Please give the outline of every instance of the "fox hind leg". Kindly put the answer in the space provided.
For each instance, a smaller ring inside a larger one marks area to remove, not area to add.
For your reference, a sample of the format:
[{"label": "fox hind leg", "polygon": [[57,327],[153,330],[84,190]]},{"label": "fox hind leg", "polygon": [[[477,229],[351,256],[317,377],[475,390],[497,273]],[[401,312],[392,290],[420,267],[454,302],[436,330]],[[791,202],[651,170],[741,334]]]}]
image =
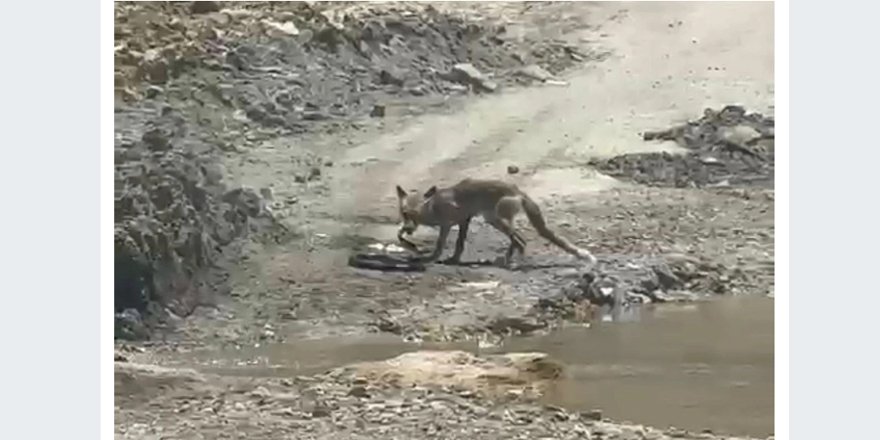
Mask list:
[{"label": "fox hind leg", "polygon": [[502,264],[506,266],[510,264],[514,252],[517,251],[522,255],[525,251],[526,242],[522,236],[515,230],[510,219],[504,218],[493,217],[487,219],[487,224],[488,223],[500,232],[504,234],[510,239],[510,243],[502,259]]}]

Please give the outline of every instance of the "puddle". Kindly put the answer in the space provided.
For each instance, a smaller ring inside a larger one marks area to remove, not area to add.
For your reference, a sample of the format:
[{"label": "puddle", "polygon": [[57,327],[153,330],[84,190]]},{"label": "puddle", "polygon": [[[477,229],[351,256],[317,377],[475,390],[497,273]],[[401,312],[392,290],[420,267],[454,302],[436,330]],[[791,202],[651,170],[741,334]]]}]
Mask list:
[{"label": "puddle", "polygon": [[503,349],[511,351],[539,350],[564,363],[567,371],[565,380],[558,382],[547,395],[547,402],[568,408],[586,410],[598,408],[609,418],[660,427],[674,426],[696,431],[710,429],[715,433],[764,437],[773,434],[774,400],[774,352],[773,299],[762,297],[730,298],[684,306],[669,306],[639,313],[639,321],[597,322],[587,329],[570,328],[543,337],[509,341]]},{"label": "puddle", "polygon": [[226,375],[286,377],[319,373],[341,365],[364,361],[379,361],[420,349],[453,349],[486,353],[540,351],[567,365],[565,378],[555,383],[548,391],[544,401],[575,410],[601,409],[608,418],[659,427],[673,426],[695,431],[710,429],[715,433],[764,437],[773,434],[773,392],[774,354],[773,299],[765,297],[730,298],[687,305],[675,305],[640,308],[614,317],[613,322],[601,318],[588,327],[570,327],[542,336],[507,340],[503,346],[487,350],[478,348],[476,341],[451,344],[408,344],[393,335],[377,335],[366,338],[305,340],[217,353],[193,353],[183,362],[196,365],[202,371]]}]

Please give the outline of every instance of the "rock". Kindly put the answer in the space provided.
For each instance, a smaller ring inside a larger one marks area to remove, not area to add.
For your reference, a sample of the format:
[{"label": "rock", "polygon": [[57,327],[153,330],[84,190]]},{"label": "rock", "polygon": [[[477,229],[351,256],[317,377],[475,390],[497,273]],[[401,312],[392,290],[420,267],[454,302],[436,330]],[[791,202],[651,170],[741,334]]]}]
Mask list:
[{"label": "rock", "polygon": [[324,405],[315,405],[314,409],[311,412],[312,417],[318,418],[329,417],[332,413],[331,409]]},{"label": "rock", "polygon": [[461,63],[453,66],[449,76],[453,81],[468,85],[469,85],[480,91],[493,92],[497,90],[497,84],[487,78],[486,76],[470,63]]},{"label": "rock", "polygon": [[146,90],[145,96],[149,99],[151,99],[155,98],[161,94],[163,93],[163,88],[155,85],[150,85]]},{"label": "rock", "polygon": [[263,386],[258,386],[249,393],[249,397],[260,399],[264,399],[270,397],[271,393]]},{"label": "rock", "polygon": [[361,398],[368,398],[369,394],[365,386],[361,385],[355,385],[349,390],[348,395],[351,396]]},{"label": "rock", "polygon": [[167,62],[160,54],[158,50],[152,49],[145,53],[138,67],[138,75],[149,82],[155,84],[165,84],[169,78],[169,67]]},{"label": "rock", "polygon": [[396,69],[384,69],[380,72],[379,79],[381,84],[393,85],[400,87],[404,86],[404,73]]},{"label": "rock", "polygon": [[503,317],[495,319],[486,327],[495,333],[504,333],[512,331],[522,334],[527,334],[545,327],[545,325],[537,321],[537,319],[533,317]]},{"label": "rock", "polygon": [[521,68],[516,71],[516,74],[527,78],[543,82],[556,78],[550,73],[543,68],[537,65],[530,65],[525,67]]},{"label": "rock", "polygon": [[190,12],[193,14],[204,14],[209,13],[216,12],[220,11],[220,7],[219,2],[213,1],[193,1],[190,5]]},{"label": "rock", "polygon": [[289,21],[281,23],[265,19],[261,21],[268,35],[277,37],[296,36],[300,34],[299,30],[293,23]]},{"label": "rock", "polygon": [[397,321],[392,318],[384,317],[380,317],[377,323],[375,324],[378,330],[385,332],[396,334],[402,334],[403,328]]},{"label": "rock", "polygon": [[323,112],[316,110],[308,110],[303,112],[302,117],[304,120],[313,121],[319,121],[326,120],[330,119],[330,116]]},{"label": "rock", "polygon": [[754,128],[749,126],[740,124],[733,127],[721,127],[718,134],[719,138],[738,145],[742,146],[751,144],[754,141],[762,137],[761,133]]},{"label": "rock", "polygon": [[509,165],[507,168],[507,173],[513,175],[511,174],[515,174],[519,173],[520,170],[518,166],[514,165]]},{"label": "rock", "polygon": [[262,187],[264,188],[260,188],[259,192],[261,197],[267,200],[274,200],[273,188],[269,187]]},{"label": "rock", "polygon": [[312,181],[312,180],[316,180],[320,178],[322,173],[320,168],[318,167],[311,167],[309,171],[309,174],[307,180]]},{"label": "rock", "polygon": [[407,89],[407,90],[411,95],[416,96],[423,96],[427,94],[426,90],[421,86],[417,86]]},{"label": "rock", "polygon": [[386,113],[386,109],[384,105],[374,105],[370,113],[371,118],[372,117],[385,117]]},{"label": "rock", "polygon": [[142,135],[142,142],[144,142],[151,151],[166,151],[172,148],[168,134],[160,128],[151,128]]},{"label": "rock", "polygon": [[585,411],[581,412],[581,418],[586,420],[597,421],[601,421],[603,417],[603,412],[599,409],[592,409],[594,410]]},{"label": "rock", "polygon": [[684,438],[688,436],[688,432],[678,428],[672,427],[668,429],[663,433],[666,435],[673,438]]},{"label": "rock", "polygon": [[407,387],[414,386],[447,387],[459,390],[470,390],[475,392],[502,396],[510,390],[522,390],[525,385],[535,389],[540,389],[561,375],[562,366],[541,353],[511,353],[500,355],[479,357],[473,354],[461,351],[417,351],[403,354],[399,356],[385,361],[359,363],[352,366],[352,373],[376,382],[385,382]]},{"label": "rock", "polygon": [[667,290],[680,287],[684,284],[681,279],[673,273],[672,269],[667,264],[660,264],[652,266],[652,270],[657,276],[660,287]]},{"label": "rock", "polygon": [[147,339],[149,335],[149,331],[143,321],[140,313],[134,309],[127,309],[115,315],[115,338],[126,340],[140,340]]},{"label": "rock", "polygon": [[548,85],[557,86],[568,86],[569,84],[568,82],[557,80],[552,79],[544,80],[544,84]]},{"label": "rock", "polygon": [[696,300],[698,296],[692,292],[687,290],[671,290],[667,292],[666,297],[668,301],[683,302],[692,302]]}]

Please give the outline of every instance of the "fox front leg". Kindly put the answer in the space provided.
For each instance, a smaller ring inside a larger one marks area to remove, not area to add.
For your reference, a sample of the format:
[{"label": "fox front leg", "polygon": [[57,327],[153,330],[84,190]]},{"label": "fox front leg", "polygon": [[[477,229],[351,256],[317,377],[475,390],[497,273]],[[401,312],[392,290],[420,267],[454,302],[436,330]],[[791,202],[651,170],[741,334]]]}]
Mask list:
[{"label": "fox front leg", "polygon": [[471,218],[469,218],[459,223],[459,226],[457,239],[455,244],[455,248],[453,256],[443,262],[445,264],[459,264],[461,256],[464,250],[464,247],[468,233],[469,225]]},{"label": "fox front leg", "polygon": [[421,261],[426,262],[431,262],[435,261],[439,259],[444,249],[445,243],[448,237],[451,228],[450,224],[441,226],[436,245],[432,253],[427,257],[420,259]]}]

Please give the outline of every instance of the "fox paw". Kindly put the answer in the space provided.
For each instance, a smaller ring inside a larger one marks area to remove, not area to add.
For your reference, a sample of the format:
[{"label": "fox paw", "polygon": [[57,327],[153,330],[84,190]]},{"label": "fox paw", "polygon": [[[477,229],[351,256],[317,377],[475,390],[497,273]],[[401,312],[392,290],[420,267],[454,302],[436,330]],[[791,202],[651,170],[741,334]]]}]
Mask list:
[{"label": "fox paw", "polygon": [[595,256],[593,255],[588,251],[582,249],[577,251],[577,258],[578,258],[582,260],[587,260],[588,264],[593,265],[597,264],[597,260]]}]

